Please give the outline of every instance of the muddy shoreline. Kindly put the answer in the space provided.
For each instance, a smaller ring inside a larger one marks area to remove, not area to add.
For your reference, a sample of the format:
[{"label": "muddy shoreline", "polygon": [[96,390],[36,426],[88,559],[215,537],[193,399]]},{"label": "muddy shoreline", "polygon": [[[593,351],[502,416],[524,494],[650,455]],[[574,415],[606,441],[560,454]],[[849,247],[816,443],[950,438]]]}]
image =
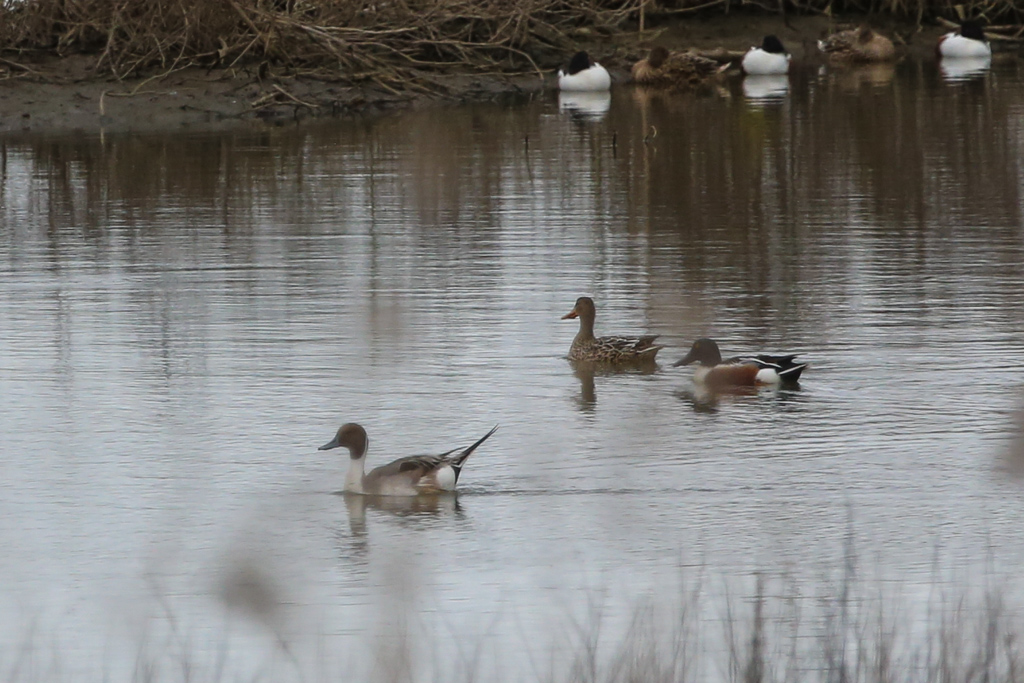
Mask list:
[{"label": "muddy shoreline", "polygon": [[[393,109],[483,101],[509,95],[533,93],[554,87],[554,64],[540,64],[542,73],[509,74],[481,73],[425,73],[415,86],[399,88],[298,75],[282,67],[206,69],[191,67],[173,73],[120,81],[91,70],[96,58],[90,55],[36,59],[6,55],[0,63],[0,135],[137,132],[177,130],[210,130],[288,125],[314,118],[374,113]],[[822,16],[781,17],[734,14],[703,19],[687,19],[640,34],[633,31],[598,40],[582,40],[580,44],[610,69],[616,82],[628,81],[628,67],[654,43],[674,48],[744,50],[770,32],[780,36],[797,63],[821,61],[815,47],[817,39],[837,27],[855,24],[863,17],[832,19]],[[936,39],[948,28],[872,20],[873,24],[893,37],[908,58],[933,58]]]}]

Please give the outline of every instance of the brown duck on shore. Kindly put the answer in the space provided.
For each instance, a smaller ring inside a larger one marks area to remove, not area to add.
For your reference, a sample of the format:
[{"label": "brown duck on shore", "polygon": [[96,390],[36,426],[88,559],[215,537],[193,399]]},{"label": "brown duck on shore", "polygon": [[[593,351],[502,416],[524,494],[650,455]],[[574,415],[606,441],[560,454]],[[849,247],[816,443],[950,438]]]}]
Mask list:
[{"label": "brown duck on shore", "polygon": [[698,86],[716,76],[723,68],[718,62],[692,53],[669,52],[666,48],[658,46],[651,49],[649,56],[635,63],[631,71],[634,82],[647,87],[668,88],[685,88]]},{"label": "brown duck on shore", "polygon": [[658,335],[647,335],[636,337],[612,336],[594,337],[594,323],[596,316],[596,306],[590,297],[580,297],[571,311],[562,317],[562,320],[580,318],[580,329],[573,341],[567,359],[574,361],[584,361],[602,364],[636,363],[653,362],[657,353],[664,346],[653,344]]},{"label": "brown duck on shore", "polygon": [[838,32],[818,42],[819,49],[826,54],[831,61],[842,63],[858,63],[885,62],[894,60],[896,56],[894,44],[890,39],[874,31],[869,27],[865,25],[855,29],[851,29]]}]

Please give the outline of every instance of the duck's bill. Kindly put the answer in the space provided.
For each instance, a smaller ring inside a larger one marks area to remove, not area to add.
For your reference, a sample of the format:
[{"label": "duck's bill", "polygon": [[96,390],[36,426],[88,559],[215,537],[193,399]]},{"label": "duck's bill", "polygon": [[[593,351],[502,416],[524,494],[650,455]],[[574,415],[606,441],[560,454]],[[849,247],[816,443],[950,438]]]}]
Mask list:
[{"label": "duck's bill", "polygon": [[574,319],[578,317],[578,313],[576,309],[574,308],[573,310],[561,317],[562,320],[569,319]]},{"label": "duck's bill", "polygon": [[694,362],[696,360],[692,358],[692,353],[686,356],[673,364],[673,367],[685,366]]},{"label": "duck's bill", "polygon": [[329,442],[319,447],[318,450],[327,450],[335,448],[339,446],[337,436]]}]

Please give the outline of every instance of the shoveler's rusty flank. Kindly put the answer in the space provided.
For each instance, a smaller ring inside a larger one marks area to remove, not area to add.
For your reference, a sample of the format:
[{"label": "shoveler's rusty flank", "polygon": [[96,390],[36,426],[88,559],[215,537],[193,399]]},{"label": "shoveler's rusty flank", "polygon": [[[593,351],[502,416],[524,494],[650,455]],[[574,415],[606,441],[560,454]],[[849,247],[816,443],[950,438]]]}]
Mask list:
[{"label": "shoveler's rusty flank", "polygon": [[673,365],[680,366],[697,363],[698,367],[694,375],[694,380],[712,390],[744,386],[796,384],[807,364],[795,362],[796,354],[778,356],[763,354],[746,357],[739,356],[723,360],[717,343],[707,337],[695,341],[687,355]]},{"label": "shoveler's rusty flank", "polygon": [[830,61],[837,63],[861,63],[886,62],[895,60],[896,54],[893,42],[888,38],[874,31],[869,27],[864,25],[856,29],[851,29],[838,32],[818,42],[819,49],[826,54]]},{"label": "shoveler's rusty flank", "polygon": [[571,311],[562,317],[562,320],[580,318],[580,329],[573,341],[568,356],[568,360],[591,362],[601,364],[617,364],[653,362],[658,351],[664,347],[654,343],[659,335],[647,335],[636,337],[612,336],[594,337],[594,324],[596,316],[596,306],[590,297],[580,297]]},{"label": "shoveler's rusty flank", "polygon": [[634,82],[642,86],[658,88],[688,88],[700,85],[712,79],[725,68],[716,61],[695,54],[674,52],[670,53],[666,48],[658,46],[651,49],[649,56],[636,62],[631,70]]}]

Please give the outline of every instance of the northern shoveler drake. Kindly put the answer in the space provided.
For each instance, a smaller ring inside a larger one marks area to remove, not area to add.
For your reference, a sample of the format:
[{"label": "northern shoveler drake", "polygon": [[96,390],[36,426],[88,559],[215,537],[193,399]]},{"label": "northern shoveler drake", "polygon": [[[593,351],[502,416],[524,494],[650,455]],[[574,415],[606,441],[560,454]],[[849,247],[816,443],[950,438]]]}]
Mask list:
[{"label": "northern shoveler drake", "polygon": [[344,486],[345,493],[392,496],[413,496],[421,494],[434,494],[454,491],[466,459],[487,439],[497,430],[497,425],[472,445],[460,451],[456,449],[437,455],[411,456],[398,459],[388,464],[376,468],[365,474],[365,457],[368,447],[368,437],[363,427],[354,423],[347,423],[342,426],[332,440],[318,449],[325,450],[341,447],[349,448],[350,462]]},{"label": "northern shoveler drake", "polygon": [[566,69],[558,71],[558,85],[560,90],[567,91],[602,91],[610,89],[611,79],[607,70],[598,63],[592,61],[586,51],[579,51],[572,57]]},{"label": "northern shoveler drake", "polygon": [[763,354],[747,357],[735,357],[723,360],[718,346],[714,340],[702,338],[694,342],[688,354],[672,365],[677,367],[694,363],[699,364],[694,376],[695,381],[710,388],[723,388],[741,386],[795,384],[808,364],[795,362],[796,354],[781,356],[775,356]]},{"label": "northern shoveler drake", "polygon": [[839,62],[882,62],[894,60],[896,56],[895,47],[890,39],[874,31],[869,26],[862,26],[856,29],[845,30],[836,33],[823,40],[818,40],[818,48],[832,60]]},{"label": "northern shoveler drake", "polygon": [[659,335],[648,335],[637,337],[610,336],[594,337],[594,324],[596,316],[596,306],[590,297],[580,297],[571,311],[562,317],[562,320],[580,318],[580,329],[573,341],[568,356],[568,360],[593,362],[598,364],[653,362],[658,351],[664,347],[654,343]]},{"label": "northern shoveler drake", "polygon": [[729,66],[692,53],[669,52],[665,47],[658,46],[651,49],[649,56],[635,63],[631,71],[634,82],[642,86],[666,88],[679,87],[685,88],[699,85],[709,80]]},{"label": "northern shoveler drake", "polygon": [[742,69],[747,75],[773,75],[784,74],[788,72],[791,56],[787,53],[780,39],[774,35],[768,35],[764,37],[761,47],[752,47],[744,56],[741,62]]},{"label": "northern shoveler drake", "polygon": [[991,57],[992,52],[981,25],[975,21],[963,21],[959,30],[948,33],[941,37],[937,46],[938,54],[944,58],[980,58]]}]

